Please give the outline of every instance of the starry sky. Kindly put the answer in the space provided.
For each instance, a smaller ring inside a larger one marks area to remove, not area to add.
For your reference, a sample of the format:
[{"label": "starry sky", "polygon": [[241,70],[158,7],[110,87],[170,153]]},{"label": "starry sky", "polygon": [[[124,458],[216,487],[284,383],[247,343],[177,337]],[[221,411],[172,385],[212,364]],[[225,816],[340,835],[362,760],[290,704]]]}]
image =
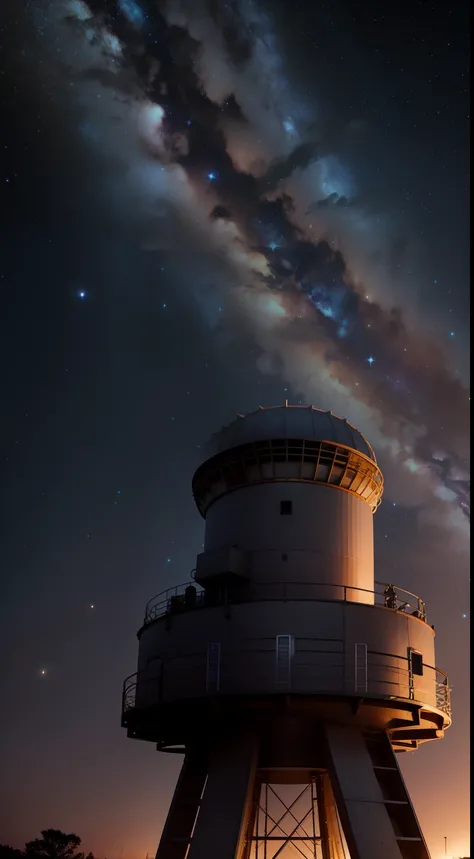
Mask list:
[{"label": "starry sky", "polygon": [[376,516],[376,576],[422,595],[437,633],[437,664],[449,674],[455,721],[442,742],[428,744],[400,761],[434,859],[442,859],[446,835],[451,856],[468,854],[469,484],[468,4],[414,1],[405,17],[397,4],[242,0],[225,3],[201,0],[3,0],[2,68],[0,285],[1,291],[3,518],[0,562],[4,577],[1,630],[3,659],[2,758],[8,778],[0,797],[0,841],[20,847],[48,826],[78,833],[86,849],[109,859],[141,859],[155,850],[180,763],[126,737],[120,726],[121,681],[136,669],[137,632],[147,599],[170,585],[187,581],[203,541],[203,523],[192,502],[190,482],[206,437],[239,413],[267,404],[308,402],[348,418],[370,439],[387,481],[384,501]]}]

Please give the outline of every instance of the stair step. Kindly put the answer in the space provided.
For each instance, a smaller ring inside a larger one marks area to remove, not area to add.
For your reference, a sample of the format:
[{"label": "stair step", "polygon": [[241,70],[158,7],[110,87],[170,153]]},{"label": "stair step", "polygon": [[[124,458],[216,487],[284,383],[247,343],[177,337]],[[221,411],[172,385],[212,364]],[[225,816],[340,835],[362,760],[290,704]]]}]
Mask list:
[{"label": "stair step", "polygon": [[408,801],[407,801],[384,799],[384,801],[383,799],[384,804],[398,805],[410,806],[409,805]]},{"label": "stair step", "polygon": [[419,837],[412,837],[396,836],[396,840],[398,841],[407,842],[422,842],[422,839]]}]

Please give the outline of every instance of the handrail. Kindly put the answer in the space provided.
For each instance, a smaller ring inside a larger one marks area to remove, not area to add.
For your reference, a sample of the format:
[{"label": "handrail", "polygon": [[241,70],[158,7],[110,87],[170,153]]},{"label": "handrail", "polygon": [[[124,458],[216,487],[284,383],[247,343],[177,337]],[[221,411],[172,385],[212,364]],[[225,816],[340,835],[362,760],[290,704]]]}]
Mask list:
[{"label": "handrail", "polygon": [[157,697],[158,701],[160,697],[160,688],[159,677],[155,676],[151,677],[147,676],[146,672],[142,671],[133,674],[126,678],[123,684],[122,701],[122,717],[130,710],[136,709],[140,705],[137,705],[137,689],[142,694],[144,688],[148,689],[152,688],[153,692]]},{"label": "handrail", "polygon": [[136,700],[136,692],[138,676],[138,672],[136,672],[128,676],[123,682],[122,703],[122,714],[125,714],[129,709],[134,709]]},{"label": "handrail", "polygon": [[[143,672],[133,674],[126,678],[123,685],[122,704],[122,717],[125,717],[128,711],[137,708],[150,706],[150,699],[146,692],[146,688],[150,683],[156,690],[156,704],[161,700],[156,677],[149,678],[144,670]],[[442,670],[424,663],[422,668],[435,673],[435,707],[442,712],[450,719],[452,715],[451,698],[451,690],[447,674]],[[405,685],[409,690],[411,674],[409,668],[377,662],[368,666],[379,670],[384,667],[399,672],[400,680],[391,680],[386,677],[382,679],[376,676],[369,676],[369,681],[371,685],[387,687]],[[397,654],[380,654],[376,651],[368,651],[368,656],[386,656],[392,659],[397,659],[402,662],[407,662],[408,658]],[[136,695],[138,686],[143,691],[145,686],[145,694],[142,703],[137,703]],[[411,700],[411,695],[403,695],[399,693],[394,696],[403,700]],[[252,657],[252,651],[245,650],[235,652]],[[340,652],[341,660],[341,668],[344,663],[344,654]],[[389,691],[384,694],[391,700],[393,694]],[[342,687],[339,694],[343,694],[344,690]],[[321,694],[324,690],[320,689],[317,693]],[[436,678],[441,674],[442,680]],[[417,691],[428,692],[428,689],[422,690]],[[383,692],[380,697],[385,697]]]},{"label": "handrail", "polygon": [[436,707],[444,712],[450,719],[452,715],[451,696],[452,687],[449,684],[448,675],[442,670],[434,667],[435,675],[442,675],[443,680],[435,679],[436,687]]},{"label": "handrail", "polygon": [[[378,589],[370,590],[366,588],[340,584],[317,582],[277,582],[261,581],[249,582],[247,586],[237,589],[222,588],[218,594],[211,595],[198,585],[194,579],[169,588],[152,597],[148,602],[145,609],[144,626],[161,617],[180,611],[220,605],[240,604],[260,601],[263,599],[281,601],[302,598],[295,595],[298,589],[304,589],[304,599],[311,601],[328,599],[327,594],[331,593],[330,601],[357,602],[357,598],[348,600],[348,597],[366,594],[374,598],[374,604],[395,611],[411,611],[411,614],[426,622],[426,609],[424,601],[418,595],[398,586],[379,581],[373,583]],[[317,592],[315,596],[308,596],[308,594]]]},{"label": "handrail", "polygon": [[400,591],[414,598],[415,600],[423,602],[420,597],[416,594],[407,590],[396,585],[389,585],[388,583],[377,580],[373,580],[375,585],[379,585],[385,588],[386,587],[393,586],[395,590]]},{"label": "handrail", "polygon": [[[155,604],[171,598],[182,593],[184,594],[184,589],[189,586],[198,587],[194,579],[192,579],[175,586],[171,586],[155,595],[147,602],[145,610],[145,619]],[[195,570],[191,570],[191,576],[194,571]]]}]

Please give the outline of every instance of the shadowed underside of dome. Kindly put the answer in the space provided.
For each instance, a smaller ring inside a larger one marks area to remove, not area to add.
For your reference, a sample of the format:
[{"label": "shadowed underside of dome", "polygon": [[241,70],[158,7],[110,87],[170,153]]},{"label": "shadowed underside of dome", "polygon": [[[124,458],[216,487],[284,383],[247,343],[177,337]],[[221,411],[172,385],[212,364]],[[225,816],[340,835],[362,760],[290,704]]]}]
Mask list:
[{"label": "shadowed underside of dome", "polygon": [[337,416],[331,412],[318,409],[314,406],[289,405],[287,400],[283,406],[260,407],[257,411],[244,415],[239,414],[236,419],[213,435],[204,451],[205,455],[209,457],[234,447],[253,442],[272,439],[301,439],[331,442],[358,451],[376,463],[376,457],[372,447],[360,431],[345,419]]}]

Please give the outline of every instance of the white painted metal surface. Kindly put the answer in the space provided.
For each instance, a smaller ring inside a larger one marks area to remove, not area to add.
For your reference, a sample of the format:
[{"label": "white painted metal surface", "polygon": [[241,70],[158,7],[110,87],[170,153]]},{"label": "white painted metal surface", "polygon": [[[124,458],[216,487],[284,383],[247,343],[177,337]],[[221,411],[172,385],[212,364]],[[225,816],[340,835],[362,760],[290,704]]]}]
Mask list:
[{"label": "white painted metal surface", "polygon": [[344,418],[336,416],[330,411],[324,411],[312,406],[283,405],[272,407],[261,407],[257,411],[244,416],[240,415],[233,421],[212,436],[204,451],[207,457],[219,452],[251,441],[284,438],[300,438],[332,441],[357,450],[376,461],[375,454],[371,446],[359,430],[358,430]]}]

